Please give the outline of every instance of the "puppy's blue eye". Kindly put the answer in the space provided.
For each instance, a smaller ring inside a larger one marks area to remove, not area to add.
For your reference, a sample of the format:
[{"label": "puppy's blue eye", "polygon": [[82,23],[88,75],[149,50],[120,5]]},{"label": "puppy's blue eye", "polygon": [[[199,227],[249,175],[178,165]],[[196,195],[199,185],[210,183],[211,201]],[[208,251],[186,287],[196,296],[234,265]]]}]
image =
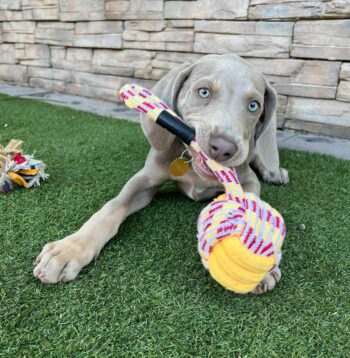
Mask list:
[{"label": "puppy's blue eye", "polygon": [[207,88],[200,88],[198,91],[199,96],[203,98],[208,98],[210,95],[210,90]]},{"label": "puppy's blue eye", "polygon": [[257,101],[254,100],[250,102],[248,106],[248,110],[251,112],[256,112],[259,108],[260,105],[259,104]]}]

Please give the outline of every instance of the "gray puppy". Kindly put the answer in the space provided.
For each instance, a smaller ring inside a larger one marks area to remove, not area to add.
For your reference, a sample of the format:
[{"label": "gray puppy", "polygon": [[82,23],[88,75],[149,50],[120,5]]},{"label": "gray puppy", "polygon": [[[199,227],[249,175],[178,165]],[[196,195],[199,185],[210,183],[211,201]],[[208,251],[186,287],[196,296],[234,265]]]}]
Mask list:
[{"label": "gray puppy", "polygon": [[[260,195],[260,183],[251,166],[258,172],[264,181],[277,184],[288,184],[288,172],[279,166],[279,158],[276,140],[276,115],[277,95],[266,79],[252,66],[238,56],[229,55],[207,55],[192,64],[185,64],[171,71],[154,86],[153,91],[183,118],[186,123],[195,128],[197,139],[202,149],[214,159],[228,166],[234,166],[244,190]],[[142,128],[151,145],[144,167],[128,181],[118,196],[107,203],[86,222],[78,231],[63,239],[45,245],[35,262],[34,275],[44,283],[53,283],[74,280],[83,267],[97,257],[106,243],[117,234],[119,226],[130,215],[148,205],[162,184],[167,180],[175,180],[180,191],[194,200],[210,199],[222,191],[222,187],[199,159],[194,154],[190,170],[182,177],[175,177],[168,171],[172,161],[181,156],[185,148],[175,137],[149,119],[144,117],[141,121]],[[272,290],[281,277],[278,264],[255,289],[253,293],[261,293]]]}]

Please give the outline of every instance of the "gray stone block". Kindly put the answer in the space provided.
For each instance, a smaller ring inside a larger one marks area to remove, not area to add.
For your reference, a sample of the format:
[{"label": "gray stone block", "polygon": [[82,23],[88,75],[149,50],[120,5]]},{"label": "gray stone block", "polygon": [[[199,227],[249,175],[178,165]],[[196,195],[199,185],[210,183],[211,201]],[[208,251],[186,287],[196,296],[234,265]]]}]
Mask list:
[{"label": "gray stone block", "polygon": [[12,64],[0,64],[0,81],[5,81],[23,84],[23,83],[27,83],[28,79],[28,77],[27,66],[18,65]]},{"label": "gray stone block", "polygon": [[120,21],[91,21],[87,22],[77,22],[76,25],[76,29],[75,33],[78,34],[121,34],[123,30],[123,23]]},{"label": "gray stone block", "polygon": [[16,54],[15,52],[15,48],[14,44],[0,44],[0,64],[16,64],[17,62]]},{"label": "gray stone block", "polygon": [[318,61],[289,59],[263,59],[249,58],[248,61],[265,74],[278,92],[280,94],[303,97],[322,98],[327,98],[334,99],[338,82],[338,76],[341,63],[339,62]]},{"label": "gray stone block", "polygon": [[249,19],[274,19],[278,20],[283,19],[289,19],[310,18],[315,19],[324,17],[345,18],[350,16],[350,4],[347,0],[317,1],[310,0],[306,1],[300,0],[251,0],[249,10]]},{"label": "gray stone block", "polygon": [[60,17],[61,21],[73,21],[96,20],[105,20],[105,0],[59,0],[60,6]]},{"label": "gray stone block", "polygon": [[302,21],[295,23],[293,43],[291,54],[293,57],[314,58],[322,58],[332,60],[350,60],[350,20],[324,20],[320,21]]},{"label": "gray stone block", "polygon": [[126,30],[149,31],[161,31],[165,29],[165,21],[163,20],[132,20],[130,21],[125,21],[124,24]]},{"label": "gray stone block", "polygon": [[74,46],[80,47],[105,48],[114,48],[118,49],[122,47],[122,35],[120,34],[102,34],[100,35],[76,35],[75,34],[73,44],[74,42]]},{"label": "gray stone block", "polygon": [[[350,102],[350,82],[348,81],[340,81],[336,97],[337,100],[345,101]],[[349,125],[350,127],[350,122]]]},{"label": "gray stone block", "polygon": [[21,64],[26,65],[35,66],[48,67],[51,65],[50,56],[50,51],[48,45],[44,44],[25,44],[23,56],[19,56],[20,62]]},{"label": "gray stone block", "polygon": [[228,1],[224,0],[200,0],[196,1],[165,1],[164,15],[166,19],[243,19],[247,18],[249,0],[232,0]]},{"label": "gray stone block", "polygon": [[112,1],[106,0],[106,18],[109,19],[132,20],[148,20],[152,19],[159,20],[157,19],[163,20],[163,0],[131,0],[127,1],[113,0]]},{"label": "gray stone block", "polygon": [[286,112],[286,118],[296,120],[333,126],[348,127],[350,131],[350,103],[341,101],[333,100],[310,99],[295,97],[289,97]]},{"label": "gray stone block", "polygon": [[218,33],[229,34],[263,36],[275,36],[292,37],[293,33],[294,22],[269,22],[247,21],[216,21],[202,20],[200,21],[195,21],[194,26],[196,32],[201,32]]},{"label": "gray stone block", "polygon": [[194,47],[194,51],[198,53],[216,53],[221,54],[233,52],[242,56],[251,57],[285,58],[289,57],[289,48],[291,44],[291,37],[273,36],[261,36],[239,35],[224,34],[202,33],[196,33],[195,36]]},{"label": "gray stone block", "polygon": [[35,33],[35,40],[37,43],[41,43],[54,45],[71,46],[73,45],[74,31],[74,24],[69,23],[55,22],[39,22],[36,28]]},{"label": "gray stone block", "polygon": [[341,69],[340,73],[339,78],[342,79],[349,81],[350,81],[350,63],[343,63],[341,67]]}]

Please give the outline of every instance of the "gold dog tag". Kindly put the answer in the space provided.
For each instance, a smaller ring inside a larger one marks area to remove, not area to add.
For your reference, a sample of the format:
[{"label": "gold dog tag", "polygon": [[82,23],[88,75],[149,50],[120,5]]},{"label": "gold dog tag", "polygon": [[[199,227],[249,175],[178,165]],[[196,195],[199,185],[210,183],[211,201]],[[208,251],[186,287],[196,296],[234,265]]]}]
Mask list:
[{"label": "gold dog tag", "polygon": [[185,158],[181,157],[180,158],[176,158],[170,165],[170,171],[172,175],[177,177],[180,176],[184,175],[189,169],[189,164],[187,163]]}]

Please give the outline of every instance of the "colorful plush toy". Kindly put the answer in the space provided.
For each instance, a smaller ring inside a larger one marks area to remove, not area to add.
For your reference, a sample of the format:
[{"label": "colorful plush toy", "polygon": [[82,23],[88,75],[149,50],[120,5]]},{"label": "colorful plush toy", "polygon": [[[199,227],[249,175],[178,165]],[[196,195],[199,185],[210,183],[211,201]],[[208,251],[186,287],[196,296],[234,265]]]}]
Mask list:
[{"label": "colorful plush toy", "polygon": [[186,125],[172,110],[150,91],[135,84],[127,84],[120,91],[120,97],[129,108],[134,108],[147,115],[153,120],[179,138],[195,153],[200,156],[224,187],[225,192],[203,209],[197,221],[198,235],[198,250],[203,264],[209,271],[213,278],[226,288],[238,293],[246,293],[252,291],[273,267],[280,262],[281,248],[286,232],[283,218],[277,211],[254,194],[244,192],[239,182],[234,168],[227,168],[208,157],[200,148],[196,140],[194,130]]},{"label": "colorful plush toy", "polygon": [[27,189],[35,185],[40,185],[40,181],[41,179],[45,180],[49,175],[45,173],[45,164],[41,161],[34,159],[32,155],[23,155],[23,152],[21,148],[22,141],[13,139],[6,147],[0,146],[0,191],[6,193],[11,192],[16,185],[21,186]]}]

